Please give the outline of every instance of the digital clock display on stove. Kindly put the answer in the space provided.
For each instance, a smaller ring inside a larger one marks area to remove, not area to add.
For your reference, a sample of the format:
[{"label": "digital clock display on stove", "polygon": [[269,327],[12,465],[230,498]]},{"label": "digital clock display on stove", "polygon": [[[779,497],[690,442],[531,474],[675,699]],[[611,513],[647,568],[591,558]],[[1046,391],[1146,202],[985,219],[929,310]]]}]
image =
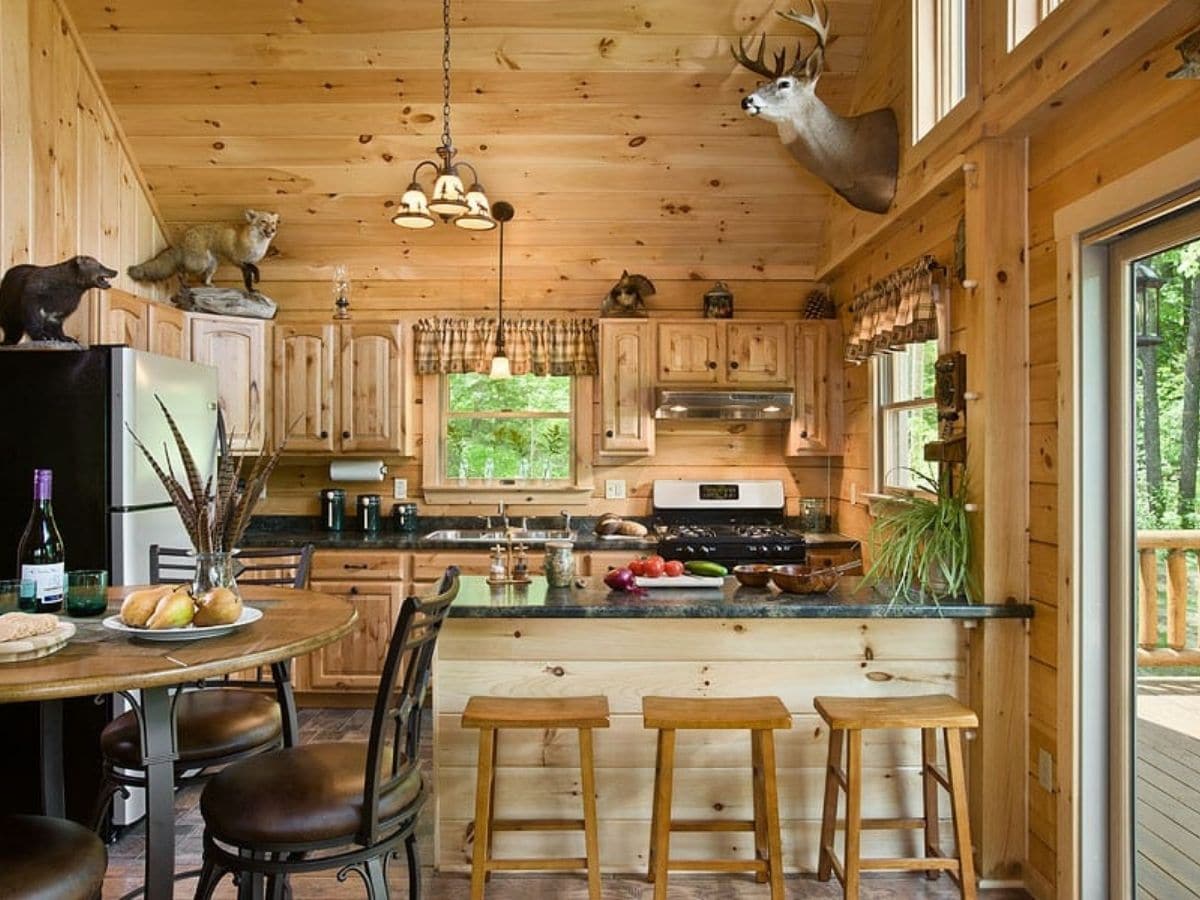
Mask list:
[{"label": "digital clock display on stove", "polygon": [[698,487],[700,500],[709,501],[735,501],[739,499],[739,484],[712,484],[700,483]]}]

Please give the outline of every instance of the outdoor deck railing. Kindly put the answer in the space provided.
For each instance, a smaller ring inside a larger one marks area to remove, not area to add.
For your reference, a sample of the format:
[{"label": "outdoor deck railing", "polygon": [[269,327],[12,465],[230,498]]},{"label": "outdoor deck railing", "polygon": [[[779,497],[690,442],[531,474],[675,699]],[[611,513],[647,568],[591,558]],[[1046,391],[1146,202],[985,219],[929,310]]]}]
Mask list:
[{"label": "outdoor deck railing", "polygon": [[[1138,641],[1137,666],[1146,667],[1200,666],[1200,647],[1188,645],[1188,612],[1189,582],[1187,554],[1200,551],[1200,530],[1187,531],[1138,531],[1137,536],[1138,564]],[[1166,619],[1165,642],[1159,638],[1159,571],[1158,552],[1165,549],[1166,581]]]}]

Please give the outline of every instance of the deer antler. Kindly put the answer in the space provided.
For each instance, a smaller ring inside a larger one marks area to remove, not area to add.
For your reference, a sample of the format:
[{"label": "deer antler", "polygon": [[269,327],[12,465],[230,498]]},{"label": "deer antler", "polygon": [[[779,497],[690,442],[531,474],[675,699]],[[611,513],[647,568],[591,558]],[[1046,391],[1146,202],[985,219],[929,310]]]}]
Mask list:
[{"label": "deer antler", "polygon": [[815,62],[815,68],[807,73],[812,77],[819,75],[823,68],[825,51],[829,27],[829,18],[828,9],[823,0],[809,0],[812,14],[803,14],[793,9],[776,12],[780,17],[808,28],[815,34],[817,42],[813,50],[802,59],[798,51],[797,57],[790,70],[792,74],[804,74],[809,67],[810,61]]},{"label": "deer antler", "polygon": [[766,37],[765,33],[760,36],[756,57],[751,59],[747,53],[744,43],[743,38],[739,37],[736,50],[731,44],[731,52],[735,60],[745,68],[770,80],[774,80],[782,75],[785,70],[786,60],[786,50],[774,52],[775,66],[773,70],[766,65],[764,58],[766,46]]}]

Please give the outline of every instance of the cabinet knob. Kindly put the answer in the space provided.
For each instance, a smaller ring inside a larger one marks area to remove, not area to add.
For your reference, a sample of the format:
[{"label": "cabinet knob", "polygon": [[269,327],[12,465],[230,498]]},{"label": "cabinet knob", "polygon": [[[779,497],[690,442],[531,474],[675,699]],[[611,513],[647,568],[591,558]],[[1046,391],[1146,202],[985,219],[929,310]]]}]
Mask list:
[{"label": "cabinet knob", "polygon": [[735,370],[739,368],[739,364],[736,360],[734,361],[730,361],[729,366],[730,368]]},{"label": "cabinet knob", "polygon": [[800,437],[803,439],[807,439],[808,438],[808,434],[807,430],[802,430],[800,433]]},{"label": "cabinet knob", "polygon": [[345,429],[342,433],[342,438],[344,439],[348,439],[352,436],[351,435],[350,431],[346,430]]},{"label": "cabinet knob", "polygon": [[716,369],[718,364],[714,361],[708,361],[706,366],[710,369]]},{"label": "cabinet knob", "polygon": [[614,436],[614,431],[610,429],[605,431],[605,436],[609,438],[613,438]]},{"label": "cabinet knob", "polygon": [[322,430],[319,435],[321,439],[325,439],[328,438],[328,431],[326,430]]},{"label": "cabinet knob", "polygon": [[352,595],[356,595],[360,592],[357,586],[351,586],[348,592]]}]

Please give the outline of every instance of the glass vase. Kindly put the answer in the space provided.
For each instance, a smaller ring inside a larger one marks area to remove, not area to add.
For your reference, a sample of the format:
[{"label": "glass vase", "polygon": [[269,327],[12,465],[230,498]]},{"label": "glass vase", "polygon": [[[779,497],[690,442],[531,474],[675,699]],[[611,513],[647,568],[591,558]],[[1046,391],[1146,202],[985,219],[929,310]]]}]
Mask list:
[{"label": "glass vase", "polygon": [[236,581],[238,566],[234,552],[219,552],[217,553],[199,553],[195,555],[196,565],[192,588],[193,597],[198,598],[218,587],[224,587],[241,596]]}]

